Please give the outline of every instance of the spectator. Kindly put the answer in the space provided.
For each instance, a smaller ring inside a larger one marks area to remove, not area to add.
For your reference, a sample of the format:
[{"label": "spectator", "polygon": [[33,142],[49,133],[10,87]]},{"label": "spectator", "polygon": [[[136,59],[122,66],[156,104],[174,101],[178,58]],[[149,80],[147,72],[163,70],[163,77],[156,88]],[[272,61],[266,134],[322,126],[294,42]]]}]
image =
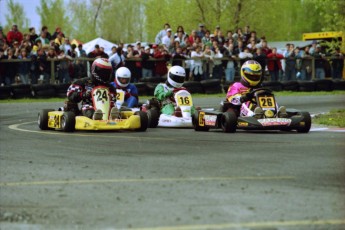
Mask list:
[{"label": "spectator", "polygon": [[242,41],[243,39],[243,42],[247,44],[250,37],[251,36],[250,27],[249,25],[248,25],[244,27]]},{"label": "spectator", "polygon": [[47,56],[44,51],[43,48],[41,48],[37,50],[37,59],[39,70],[40,75],[43,75],[43,83],[46,84],[50,83],[51,65],[49,61],[47,60]]},{"label": "spectator", "polygon": [[316,49],[317,43],[317,41],[313,40],[311,46],[309,50],[310,55],[313,55]]},{"label": "spectator", "polygon": [[125,67],[127,67],[130,71],[132,74],[131,81],[134,82],[138,82],[139,78],[138,72],[137,71],[136,62],[131,60],[131,59],[135,58],[135,54],[137,54],[137,51],[133,50],[133,46],[130,44],[128,44],[127,47],[126,51],[124,52],[125,62]]},{"label": "spectator", "polygon": [[200,81],[202,80],[203,72],[203,63],[202,58],[203,60],[204,56],[203,52],[201,52],[201,48],[202,47],[198,46],[191,52],[191,58],[193,59],[191,63],[191,70],[194,82],[195,81]]},{"label": "spectator", "polygon": [[221,58],[223,58],[223,54],[221,52],[219,47],[218,46],[215,50],[215,53],[213,59],[214,66],[213,69],[213,78],[217,79],[222,80],[223,72],[223,67]]},{"label": "spectator", "polygon": [[284,58],[285,57],[281,54],[277,53],[277,48],[273,47],[275,48],[272,48],[272,52],[267,55],[267,66],[270,74],[271,80],[272,81],[274,82],[279,80],[279,72],[282,71],[282,65],[280,60]]},{"label": "spectator", "polygon": [[210,46],[206,45],[203,52],[204,59],[203,63],[204,75],[204,79],[206,79],[210,77],[212,77],[214,65],[213,59],[215,54],[213,50],[212,50]]},{"label": "spectator", "polygon": [[152,77],[153,75],[154,63],[155,65],[154,61],[150,60],[153,58],[152,54],[150,54],[150,47],[148,46],[146,46],[144,51],[141,55],[142,61],[142,78]]},{"label": "spectator", "polygon": [[35,40],[35,42],[39,40],[41,41],[43,47],[43,45],[49,45],[50,43],[50,39],[48,37],[49,32],[47,31],[46,27],[42,27],[46,29],[43,30],[42,28],[42,32],[41,32],[39,37]]},{"label": "spectator", "polygon": [[65,43],[65,39],[62,32],[59,33],[55,35],[56,37],[54,41],[56,45],[60,46],[64,44]]},{"label": "spectator", "polygon": [[192,30],[191,35],[188,37],[189,43],[193,45],[194,44],[196,39],[198,36],[197,37],[197,32],[194,30]]},{"label": "spectator", "polygon": [[[106,52],[105,54],[104,47],[100,47],[100,51],[103,58],[109,58],[109,56]],[[122,47],[118,47],[121,48],[122,50]]]},{"label": "spectator", "polygon": [[294,51],[295,55],[296,63],[295,67],[296,71],[296,76],[295,76],[297,80],[302,80],[301,74],[302,66],[302,53],[299,48],[300,47],[296,47]]},{"label": "spectator", "polygon": [[311,56],[309,52],[309,46],[306,46],[304,49],[303,53],[302,51],[302,58],[301,75],[301,80],[307,80],[307,81],[311,80],[312,66],[311,68],[312,64]]},{"label": "spectator", "polygon": [[[18,73],[22,84],[29,84],[29,78],[31,63],[29,62],[23,61],[18,63]],[[18,55],[18,59],[27,60],[30,58],[28,54],[26,49],[24,48],[22,48],[19,57]]]},{"label": "spectator", "polygon": [[185,37],[188,37],[188,34],[185,33],[183,26],[179,25],[177,28],[175,35],[174,33],[174,38],[181,37],[181,36],[178,35],[181,34],[182,34],[182,39],[184,40]]},{"label": "spectator", "polygon": [[64,43],[60,45],[59,49],[60,47],[60,51],[61,49],[66,55],[70,55],[71,50],[71,46],[70,41],[68,37],[67,37],[64,39]]},{"label": "spectator", "polygon": [[220,29],[217,33],[216,37],[215,35],[215,40],[219,41],[218,42],[218,44],[223,45],[225,42],[225,37],[224,37],[222,32]]},{"label": "spectator", "polygon": [[[196,31],[196,36],[200,37],[201,40],[205,35],[206,31],[205,25],[201,23],[199,25],[199,29],[200,30]],[[192,41],[191,44],[193,43]]]},{"label": "spectator", "polygon": [[235,73],[235,68],[236,62],[235,64],[234,58],[236,58],[236,54],[234,49],[234,45],[233,43],[229,43],[227,47],[226,47],[227,49],[224,54],[224,57],[228,57],[229,59],[226,64],[225,75],[225,80],[229,82],[234,81]]},{"label": "spectator", "polygon": [[10,30],[7,34],[7,42],[11,47],[16,40],[20,45],[23,39],[23,35],[18,29],[17,25],[13,25],[11,31]]},{"label": "spectator", "polygon": [[[2,62],[0,62],[0,85],[3,86],[5,85],[5,80],[6,64],[8,63]],[[3,48],[0,47],[0,61],[3,60],[7,59],[7,56],[6,56],[4,51]]]},{"label": "spectator", "polygon": [[48,31],[48,27],[47,26],[43,26],[41,30],[41,33],[44,33],[46,38],[50,41],[51,39],[52,41],[52,36],[51,35]]},{"label": "spectator", "polygon": [[253,58],[253,54],[251,53],[250,52],[248,47],[245,47],[243,51],[239,53],[239,58],[241,59],[240,62],[241,67],[243,64],[244,63],[248,60],[251,60]]},{"label": "spectator", "polygon": [[312,55],[315,59],[315,78],[318,79],[323,79],[325,78],[325,74],[324,61],[325,54],[321,52],[321,47],[318,43],[318,45],[316,45],[315,51]]},{"label": "spectator", "polygon": [[3,33],[3,29],[1,25],[0,28],[0,48],[2,48],[2,45],[5,43],[7,43],[7,38],[4,32]]},{"label": "spectator", "polygon": [[183,29],[179,29],[175,35],[174,38],[175,43],[177,41],[179,42],[179,46],[184,47],[186,46],[185,42],[185,38],[186,36]]},{"label": "spectator", "polygon": [[116,50],[115,54],[113,54],[110,58],[109,56],[109,61],[111,64],[113,68],[113,76],[114,75],[117,69],[125,66],[125,57],[123,53],[123,51],[121,47],[118,47]]},{"label": "spectator", "polygon": [[37,50],[42,48],[42,44],[41,40],[37,39],[35,42],[31,52],[31,54],[37,55]]},{"label": "spectator", "polygon": [[266,65],[266,59],[267,57],[265,53],[263,53],[261,48],[257,48],[255,53],[253,55],[253,59],[257,61],[261,66],[262,74],[262,78],[260,79],[264,80]]},{"label": "spectator", "polygon": [[83,45],[81,44],[79,44],[78,47],[78,57],[87,57],[86,51],[83,49]]},{"label": "spectator", "polygon": [[182,52],[182,47],[177,47],[175,53],[173,53],[172,58],[172,66],[178,65],[179,66],[186,66],[182,63],[185,62],[182,60],[185,60],[188,56]]},{"label": "spectator", "polygon": [[[117,51],[117,47],[115,46],[114,45],[111,49],[111,51],[109,55],[109,57],[110,57],[116,53]],[[121,46],[122,47],[118,46],[122,49],[124,48]]]},{"label": "spectator", "polygon": [[257,45],[254,38],[250,38],[249,40],[249,44],[248,42],[247,46],[252,54],[254,54],[256,52],[257,46],[255,45]]},{"label": "spectator", "polygon": [[[15,81],[15,77],[17,73],[17,62],[8,62],[7,64],[6,62],[5,75],[5,79],[4,77],[5,83],[5,85],[9,85],[8,86],[14,83]],[[9,48],[7,51],[7,60],[11,60],[16,59],[18,58],[14,55],[14,51],[15,52],[13,48]]]},{"label": "spectator", "polygon": [[168,62],[171,56],[164,48],[164,47],[160,45],[161,46],[156,47],[154,52],[153,57],[157,59],[164,59],[160,61],[157,60],[155,64],[155,73],[156,77],[161,77],[161,78],[166,75],[168,71],[167,66],[167,60]]},{"label": "spectator", "polygon": [[36,39],[38,38],[38,35],[37,35],[34,27],[30,27],[32,28],[29,28],[29,31],[31,44],[34,44]]},{"label": "spectator", "polygon": [[61,35],[64,39],[65,36],[63,32],[62,32],[60,27],[57,27],[54,33],[51,38],[53,40],[55,40],[57,38],[58,34],[62,34]]},{"label": "spectator", "polygon": [[332,75],[333,79],[341,79],[342,77],[343,70],[344,66],[344,55],[341,53],[340,48],[337,47],[332,55],[332,68],[333,72]]},{"label": "spectator", "polygon": [[[204,50],[206,45],[211,46],[212,44],[211,38],[210,35],[210,31],[208,30],[206,30],[205,35],[202,39],[202,41],[203,47],[202,47]],[[214,38],[214,35],[213,36]]]},{"label": "spectator", "polygon": [[242,41],[244,40],[244,36],[241,28],[237,28],[236,32],[233,34],[233,37],[234,41],[238,42],[236,41],[240,40]]},{"label": "spectator", "polygon": [[285,80],[288,81],[295,80],[296,76],[296,71],[295,66],[296,68],[296,62],[294,50],[295,49],[294,44],[290,44],[288,49],[284,56],[285,58],[285,62],[286,66],[285,67]]},{"label": "spectator", "polygon": [[19,45],[18,41],[15,41],[13,42],[14,56],[18,57],[20,54],[20,43]]},{"label": "spectator", "polygon": [[[69,74],[70,67],[70,63],[72,59],[72,57],[67,54],[62,50],[61,51],[60,49],[59,54],[57,57],[60,61],[58,75],[58,80],[60,84],[67,83],[71,83],[70,72]],[[50,57],[50,55],[47,56],[50,58],[56,58],[56,56],[52,57]]]},{"label": "spectator", "polygon": [[162,39],[162,43],[167,51],[171,51],[173,47],[173,38],[172,33],[170,28],[167,29],[167,33]]},{"label": "spectator", "polygon": [[261,43],[261,47],[262,51],[266,56],[273,51],[269,48],[266,40],[262,40]]},{"label": "spectator", "polygon": [[164,25],[164,29],[160,30],[156,36],[155,39],[155,44],[162,44],[163,42],[163,38],[167,35],[167,31],[170,27],[169,23],[165,23]]}]

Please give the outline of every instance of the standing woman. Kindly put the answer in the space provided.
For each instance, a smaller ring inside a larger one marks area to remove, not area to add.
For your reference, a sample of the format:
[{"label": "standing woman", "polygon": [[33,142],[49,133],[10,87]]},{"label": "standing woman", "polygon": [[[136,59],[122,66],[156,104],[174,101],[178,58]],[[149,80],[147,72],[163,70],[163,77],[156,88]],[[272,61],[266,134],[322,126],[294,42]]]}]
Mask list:
[{"label": "standing woman", "polygon": [[27,61],[31,57],[29,57],[26,49],[24,48],[22,48],[18,57],[18,59],[20,59],[24,60],[23,62],[19,62],[18,67],[18,73],[22,84],[29,84],[29,76],[30,72],[31,62]]}]

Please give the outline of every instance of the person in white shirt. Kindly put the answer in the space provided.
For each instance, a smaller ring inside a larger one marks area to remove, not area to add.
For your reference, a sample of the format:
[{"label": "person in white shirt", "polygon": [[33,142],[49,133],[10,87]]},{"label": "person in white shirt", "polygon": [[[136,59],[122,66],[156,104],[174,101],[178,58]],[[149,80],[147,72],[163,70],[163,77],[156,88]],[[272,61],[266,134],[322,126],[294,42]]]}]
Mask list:
[{"label": "person in white shirt", "polygon": [[191,53],[191,57],[193,61],[192,60],[191,67],[194,80],[195,81],[200,81],[202,80],[203,72],[203,63],[202,58],[203,60],[204,56],[203,52],[201,52],[201,47],[196,45],[195,50],[194,49]]}]

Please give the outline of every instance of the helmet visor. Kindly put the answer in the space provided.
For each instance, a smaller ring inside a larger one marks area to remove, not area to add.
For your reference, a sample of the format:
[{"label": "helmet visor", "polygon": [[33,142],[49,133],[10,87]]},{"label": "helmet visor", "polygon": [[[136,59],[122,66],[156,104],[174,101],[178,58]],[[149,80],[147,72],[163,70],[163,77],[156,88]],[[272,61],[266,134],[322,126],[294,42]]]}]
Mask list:
[{"label": "helmet visor", "polygon": [[109,82],[111,77],[112,70],[110,69],[104,69],[98,68],[96,71],[96,73],[100,79],[101,81],[105,82]]},{"label": "helmet visor", "polygon": [[259,81],[261,77],[262,71],[261,73],[261,69],[257,71],[253,71],[252,69],[248,68],[244,68],[243,71],[244,74],[247,79],[253,81]]},{"label": "helmet visor", "polygon": [[124,84],[128,84],[130,82],[130,78],[117,77],[117,78],[119,82],[119,83]]},{"label": "helmet visor", "polygon": [[185,79],[185,76],[182,76],[176,75],[172,73],[169,74],[170,79],[171,79],[175,82],[179,83],[183,83]]}]

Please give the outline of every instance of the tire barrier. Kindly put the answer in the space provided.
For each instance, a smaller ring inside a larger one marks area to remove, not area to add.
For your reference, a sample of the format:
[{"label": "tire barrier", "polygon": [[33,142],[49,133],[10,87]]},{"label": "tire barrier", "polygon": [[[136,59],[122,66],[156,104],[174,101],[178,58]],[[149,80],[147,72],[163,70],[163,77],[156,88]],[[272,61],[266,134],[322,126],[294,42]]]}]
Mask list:
[{"label": "tire barrier", "polygon": [[[69,84],[59,84],[55,85],[47,84],[37,84],[33,85],[17,84],[18,85],[6,86],[0,86],[0,100],[3,99],[36,98],[49,98],[53,97],[66,98],[66,95]],[[300,91],[305,92],[322,91],[345,90],[345,80],[339,80],[321,79],[323,80],[309,81],[274,82],[262,82],[262,86],[270,89],[274,91]],[[195,81],[189,81],[184,83],[183,86],[187,88],[192,94],[209,94],[226,93],[230,84],[235,82],[224,82],[223,85],[219,79],[209,79],[207,80],[203,80],[199,82]],[[139,96],[153,96],[155,88],[159,83],[157,80],[152,78],[152,83],[150,78],[147,82],[139,82],[133,84],[137,87]]]}]

